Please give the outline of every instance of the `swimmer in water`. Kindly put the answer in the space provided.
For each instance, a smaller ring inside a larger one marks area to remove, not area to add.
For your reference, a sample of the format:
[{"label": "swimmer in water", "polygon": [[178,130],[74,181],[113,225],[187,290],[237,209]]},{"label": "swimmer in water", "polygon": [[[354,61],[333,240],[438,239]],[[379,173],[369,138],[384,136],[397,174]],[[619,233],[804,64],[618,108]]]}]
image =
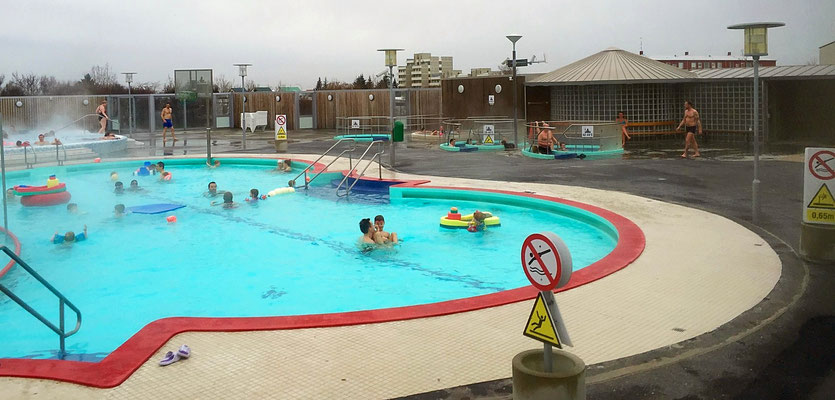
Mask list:
[{"label": "swimmer in water", "polygon": [[75,242],[82,241],[87,239],[87,228],[86,223],[83,227],[83,232],[76,235],[74,232],[70,231],[63,235],[59,235],[57,230],[50,241],[54,244],[58,244],[62,243],[69,244]]},{"label": "swimmer in water", "polygon": [[231,192],[224,192],[223,196],[223,200],[222,204],[221,202],[212,201],[210,205],[213,206],[222,205],[224,209],[229,209],[238,207],[238,204],[233,201],[233,196]]},{"label": "swimmer in water", "polygon": [[358,241],[364,251],[371,251],[376,243],[374,240],[374,230],[370,218],[364,218],[359,222],[359,226],[361,231],[363,235],[359,239]]},{"label": "swimmer in water", "polygon": [[123,194],[124,192],[124,190],[123,183],[120,181],[115,182],[114,193],[119,194]]},{"label": "swimmer in water", "polygon": [[132,179],[127,190],[133,192],[139,192],[144,191],[143,189],[139,187],[138,182],[138,181],[134,179],[133,181]]},{"label": "swimmer in water", "polygon": [[376,244],[397,244],[398,240],[397,233],[391,233],[384,231],[385,221],[383,215],[377,215],[374,219],[374,231],[373,238]]},{"label": "swimmer in water", "polygon": [[77,214],[79,213],[78,206],[76,203],[69,203],[67,206],[67,212],[71,214]]},{"label": "swimmer in water", "polygon": [[114,208],[114,217],[119,218],[123,217],[125,214],[125,205],[123,204],[116,204]]},{"label": "swimmer in water", "polygon": [[208,191],[204,193],[205,198],[206,197],[215,197],[219,194],[223,194],[227,192],[226,191],[217,189],[217,183],[213,181],[208,184]]}]

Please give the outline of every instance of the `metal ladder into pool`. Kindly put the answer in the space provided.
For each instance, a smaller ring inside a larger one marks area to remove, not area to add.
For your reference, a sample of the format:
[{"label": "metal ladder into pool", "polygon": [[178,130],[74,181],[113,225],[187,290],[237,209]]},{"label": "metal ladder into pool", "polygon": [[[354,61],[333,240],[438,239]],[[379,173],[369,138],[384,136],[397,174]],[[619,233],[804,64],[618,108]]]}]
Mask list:
[{"label": "metal ladder into pool", "polygon": [[[353,188],[371,165],[375,158],[377,159],[378,167],[378,174],[380,179],[382,179],[382,165],[380,157],[384,153],[383,146],[383,141],[379,140],[375,140],[370,143],[356,163],[356,166],[353,166],[339,184],[336,189],[336,193],[338,197],[348,196]],[[368,162],[362,170],[357,176],[353,176],[360,164],[365,158],[367,154],[375,144],[378,145],[378,152],[373,155],[368,161]],[[344,194],[340,194],[340,190],[349,178],[353,178],[354,179],[350,186],[346,186]]]},{"label": "metal ladder into pool", "polygon": [[[51,292],[59,299],[59,326],[56,326],[33,308],[4,285],[0,283],[0,292],[2,292],[29,313],[40,321],[54,332],[59,335],[60,346],[60,350],[58,355],[59,359],[64,359],[65,353],[65,339],[79,331],[81,324],[81,313],[79,309],[62,294],[6,246],[0,244],[0,249]],[[76,325],[72,331],[66,332],[65,329],[64,317],[65,305],[71,308],[77,316]]]},{"label": "metal ladder into pool", "polygon": [[[356,142],[351,139],[341,139],[320,155],[317,159],[310,164],[301,172],[288,182],[289,186],[294,187],[297,179],[304,175],[305,179],[304,189],[308,189],[310,183],[314,181],[320,174],[326,170],[336,161],[347,153],[349,161],[349,168],[353,167],[352,153],[356,148]],[[345,149],[338,154],[323,168],[311,178],[307,177],[309,172],[315,172],[315,165],[323,158],[344,141],[351,144],[350,148]]]}]

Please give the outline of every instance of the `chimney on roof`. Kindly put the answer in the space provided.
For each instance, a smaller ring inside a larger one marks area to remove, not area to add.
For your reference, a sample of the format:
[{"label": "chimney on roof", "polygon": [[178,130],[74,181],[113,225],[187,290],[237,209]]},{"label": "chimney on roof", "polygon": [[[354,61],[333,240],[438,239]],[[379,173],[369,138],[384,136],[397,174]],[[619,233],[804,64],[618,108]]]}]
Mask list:
[{"label": "chimney on roof", "polygon": [[727,56],[731,56],[732,54],[732,52],[728,51],[727,54]]},{"label": "chimney on roof", "polygon": [[689,55],[689,51],[685,51],[684,55],[687,56]]},{"label": "chimney on roof", "polygon": [[639,55],[644,55],[644,54],[643,50],[640,50]]}]

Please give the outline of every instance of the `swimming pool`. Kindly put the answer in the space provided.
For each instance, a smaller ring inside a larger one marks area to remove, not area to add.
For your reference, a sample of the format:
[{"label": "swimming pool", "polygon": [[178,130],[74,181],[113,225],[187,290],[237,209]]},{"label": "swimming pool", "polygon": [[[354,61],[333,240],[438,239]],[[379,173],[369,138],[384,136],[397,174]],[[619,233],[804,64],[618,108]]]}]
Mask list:
[{"label": "swimming pool", "polygon": [[[68,359],[92,361],[100,360],[151,321],[172,316],[245,317],[333,313],[416,305],[495,293],[528,285],[519,265],[518,252],[522,240],[533,231],[552,230],[561,235],[571,248],[576,270],[601,259],[615,247],[618,232],[606,220],[586,211],[531,198],[510,199],[514,196],[435,188],[393,187],[390,195],[369,195],[338,198],[328,182],[342,173],[324,175],[309,189],[228,210],[210,206],[211,199],[202,196],[209,181],[217,181],[220,189],[231,190],[239,202],[253,186],[264,192],[284,185],[293,174],[272,174],[273,160],[224,160],[222,168],[208,169],[198,160],[166,160],[167,169],[175,174],[172,183],[163,183],[152,177],[132,177],[141,161],[34,169],[9,173],[9,184],[42,185],[49,174],[58,174],[83,214],[68,215],[64,206],[33,208],[12,204],[9,208],[9,227],[22,241],[22,257],[82,310],[84,318],[80,332],[67,339]],[[0,298],[0,348],[0,357],[55,358],[58,337],[5,297]],[[359,219],[385,214],[387,230],[399,232],[404,244],[393,249],[363,254],[356,246]],[[443,229],[437,222],[453,204],[463,210],[488,210],[501,217],[503,226],[480,233]],[[0,280],[49,318],[56,318],[55,300],[16,267]],[[186,207],[168,214],[113,217],[112,207],[119,202],[128,206],[164,202],[183,203]],[[68,246],[51,244],[48,240],[55,231],[80,230],[83,224],[89,225],[89,240]],[[136,178],[145,192],[114,194],[109,172],[116,171],[125,184]],[[165,215],[177,215],[178,223],[166,223]]]}]

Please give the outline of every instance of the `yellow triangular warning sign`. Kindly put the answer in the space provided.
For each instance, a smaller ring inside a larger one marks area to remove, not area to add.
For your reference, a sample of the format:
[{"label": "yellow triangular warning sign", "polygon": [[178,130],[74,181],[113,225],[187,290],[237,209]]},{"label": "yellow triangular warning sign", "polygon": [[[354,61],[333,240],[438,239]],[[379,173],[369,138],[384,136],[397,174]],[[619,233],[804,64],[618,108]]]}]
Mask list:
[{"label": "yellow triangular warning sign", "polygon": [[484,143],[487,144],[493,144],[494,142],[492,136],[489,135],[485,137]]},{"label": "yellow triangular warning sign", "polygon": [[553,319],[545,301],[541,293],[537,297],[528,320],[523,334],[531,338],[547,343],[551,344],[559,348],[562,348]]},{"label": "yellow triangular warning sign", "polygon": [[808,208],[813,208],[830,209],[835,210],[835,201],[831,192],[825,183],[824,183],[813,197],[808,206]]},{"label": "yellow triangular warning sign", "polygon": [[285,134],[286,132],[283,127],[279,127],[278,134]]}]

